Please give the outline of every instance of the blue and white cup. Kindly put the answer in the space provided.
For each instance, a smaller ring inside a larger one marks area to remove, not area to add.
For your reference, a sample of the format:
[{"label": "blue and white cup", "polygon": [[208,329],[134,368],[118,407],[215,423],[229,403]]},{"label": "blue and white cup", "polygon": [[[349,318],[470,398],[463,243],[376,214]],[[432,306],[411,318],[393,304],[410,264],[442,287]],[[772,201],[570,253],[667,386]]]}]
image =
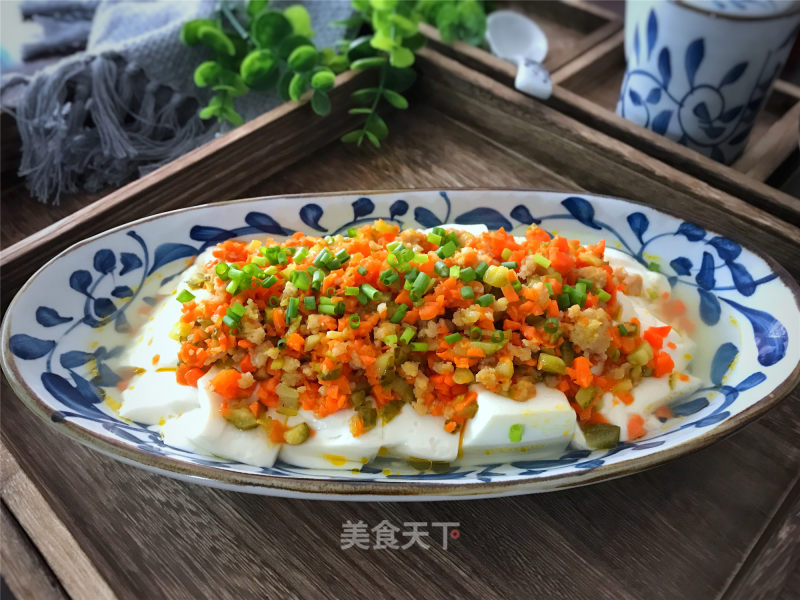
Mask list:
[{"label": "blue and white cup", "polygon": [[743,151],[753,126],[774,81],[782,71],[800,26],[800,2],[780,0],[628,0],[626,4],[625,37],[626,70],[616,111],[621,116],[724,163],[732,163]]}]

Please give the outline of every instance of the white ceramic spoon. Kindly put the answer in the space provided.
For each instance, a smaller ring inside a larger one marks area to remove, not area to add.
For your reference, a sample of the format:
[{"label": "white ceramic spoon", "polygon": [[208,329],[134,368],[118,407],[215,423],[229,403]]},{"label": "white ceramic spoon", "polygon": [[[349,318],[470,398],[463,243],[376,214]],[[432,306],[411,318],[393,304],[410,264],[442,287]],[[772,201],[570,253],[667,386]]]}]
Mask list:
[{"label": "white ceramic spoon", "polygon": [[493,54],[517,65],[517,74],[515,80],[515,89],[544,101],[552,95],[552,84],[549,72],[541,64],[548,52],[548,43],[545,34],[534,21],[519,13],[506,10],[500,10],[491,13],[488,18],[486,38]]}]

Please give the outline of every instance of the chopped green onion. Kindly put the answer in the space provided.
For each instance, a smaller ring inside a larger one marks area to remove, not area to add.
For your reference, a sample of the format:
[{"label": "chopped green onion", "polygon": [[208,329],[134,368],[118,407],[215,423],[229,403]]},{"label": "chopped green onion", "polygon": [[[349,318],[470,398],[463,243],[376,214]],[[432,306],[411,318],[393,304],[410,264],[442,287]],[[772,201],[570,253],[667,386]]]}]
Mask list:
[{"label": "chopped green onion", "polygon": [[520,424],[514,424],[510,426],[509,431],[508,437],[510,442],[515,443],[521,442],[524,429],[524,425]]},{"label": "chopped green onion", "polygon": [[340,249],[334,256],[337,261],[341,264],[345,263],[346,262],[350,259],[350,255],[349,254],[345,249]]},{"label": "chopped green onion", "polygon": [[176,300],[181,303],[189,302],[195,299],[195,296],[187,290],[183,289],[176,297]]},{"label": "chopped green onion", "polygon": [[319,268],[325,267],[328,261],[333,257],[327,248],[323,248],[320,252],[314,259],[312,262],[313,265]]},{"label": "chopped green onion", "polygon": [[404,277],[407,282],[409,282],[413,283],[413,282],[419,273],[419,269],[415,267],[406,273]]},{"label": "chopped green onion", "polygon": [[449,276],[455,278],[459,278],[461,274],[461,267],[457,265],[454,265],[450,267],[449,272]]},{"label": "chopped green onion", "polygon": [[532,255],[533,261],[544,268],[549,268],[551,264],[551,261],[542,255],[537,253]]},{"label": "chopped green onion", "polygon": [[267,288],[271,287],[277,283],[278,282],[278,278],[274,275],[269,275],[267,278],[262,281],[261,285],[263,288]]},{"label": "chopped green onion", "polygon": [[336,310],[333,304],[322,304],[321,302],[318,308],[319,313],[326,315],[335,315]]},{"label": "chopped green onion", "polygon": [[522,289],[522,285],[520,281],[519,280],[515,280],[511,282],[512,289],[516,292],[520,292]]},{"label": "chopped green onion", "polygon": [[476,326],[473,326],[470,330],[469,335],[471,340],[477,340],[481,338],[482,336],[482,329]]},{"label": "chopped green onion", "polygon": [[427,241],[431,243],[436,245],[440,245],[442,240],[442,237],[434,233],[429,233],[427,237]]},{"label": "chopped green onion", "polygon": [[[279,268],[275,266],[271,266],[263,270],[266,275],[273,275],[277,274]],[[311,268],[313,267],[309,267],[309,269]]]},{"label": "chopped green onion", "polygon": [[519,268],[519,265],[517,261],[510,261],[508,262],[503,262],[502,265],[503,266],[509,269],[515,269]]},{"label": "chopped green onion", "polygon": [[334,312],[335,316],[340,317],[344,315],[345,310],[345,306],[344,302],[338,302],[333,305],[334,307]]},{"label": "chopped green onion", "polygon": [[399,265],[399,261],[396,255],[392,254],[390,254],[387,258],[387,263],[392,267],[393,267],[397,268]]},{"label": "chopped green onion", "polygon": [[470,267],[464,268],[466,269],[461,269],[459,274],[457,275],[463,283],[468,283],[477,279],[477,275],[474,269]]},{"label": "chopped green onion", "polygon": [[440,237],[444,237],[446,235],[446,231],[444,228],[440,227],[434,227],[432,230],[433,233],[440,236]]},{"label": "chopped green onion", "polygon": [[628,334],[627,330],[624,324],[618,324],[618,330],[620,334],[620,335],[625,336],[629,335]]},{"label": "chopped green onion", "polygon": [[391,334],[389,335],[388,335],[383,338],[383,342],[388,345],[393,345],[397,344],[398,339],[396,334]]},{"label": "chopped green onion", "polygon": [[300,263],[305,259],[309,252],[309,247],[303,246],[293,257],[294,263]]},{"label": "chopped green onion", "polygon": [[597,293],[598,299],[603,302],[607,302],[610,300],[611,296],[608,292],[602,289],[600,289]]},{"label": "chopped green onion", "polygon": [[336,292],[335,288],[331,286],[325,292],[325,293],[329,298],[334,296]]},{"label": "chopped green onion", "polygon": [[252,264],[254,264],[260,267],[262,267],[266,266],[267,262],[268,262],[265,256],[254,256],[251,260]]},{"label": "chopped green onion", "polygon": [[321,296],[319,299],[319,304],[322,305],[332,305],[333,303],[331,299],[329,297],[325,296]]},{"label": "chopped green onion", "polygon": [[566,292],[558,295],[557,298],[557,303],[560,310],[565,310],[569,308],[572,304],[570,294]]},{"label": "chopped green onion", "polygon": [[482,280],[488,270],[489,266],[486,262],[482,261],[475,266],[475,271],[478,278]]},{"label": "chopped green onion", "polygon": [[292,273],[291,280],[294,286],[301,290],[305,291],[309,290],[311,282],[311,278],[307,272],[303,271],[294,271]]},{"label": "chopped green onion", "polygon": [[398,241],[394,241],[388,244],[387,245],[387,249],[390,253],[394,253],[395,249],[401,245],[402,244]]},{"label": "chopped green onion", "polygon": [[453,255],[457,249],[457,245],[453,241],[449,241],[437,251],[437,255],[441,258],[447,258],[453,256]]},{"label": "chopped green onion", "polygon": [[216,274],[224,281],[228,280],[228,276],[229,264],[221,262],[216,265],[215,270]]},{"label": "chopped green onion", "polygon": [[544,353],[540,353],[538,358],[537,369],[546,372],[560,374],[564,374],[566,371],[566,365],[562,358],[552,355]]},{"label": "chopped green onion", "polygon": [[423,342],[414,342],[410,344],[411,350],[417,352],[424,352],[428,350],[428,344]]},{"label": "chopped green onion", "polygon": [[419,264],[424,264],[428,262],[429,258],[427,254],[422,254],[416,253],[418,254],[414,254],[413,258],[411,260],[412,263]]},{"label": "chopped green onion", "polygon": [[660,272],[661,270],[660,266],[658,263],[654,262],[650,262],[647,266],[648,270],[655,272]]},{"label": "chopped green onion", "polygon": [[367,276],[369,272],[367,268],[362,265],[358,267],[357,272],[363,277]]},{"label": "chopped green onion", "polygon": [[360,286],[361,292],[365,295],[371,300],[375,300],[377,296],[378,296],[380,292],[370,284],[365,283]]},{"label": "chopped green onion", "polygon": [[417,277],[415,278],[411,292],[412,299],[416,298],[419,299],[426,292],[431,281],[430,276],[425,273],[419,273]]},{"label": "chopped green onion", "polygon": [[549,282],[545,282],[544,284],[548,291],[549,296],[553,296],[554,295],[554,291],[551,284]]},{"label": "chopped green onion", "polygon": [[238,327],[239,321],[227,315],[225,315],[222,320],[224,324],[226,324],[232,331],[232,329],[236,329]]},{"label": "chopped green onion", "polygon": [[356,297],[359,303],[363,305],[364,305],[368,304],[370,300],[363,292],[359,292],[359,293]]},{"label": "chopped green onion", "polygon": [[504,340],[505,338],[504,332],[500,330],[496,330],[491,333],[490,337],[490,341],[494,343],[498,343]]},{"label": "chopped green onion", "polygon": [[512,250],[510,248],[506,248],[502,250],[501,255],[502,260],[508,260],[512,254]]},{"label": "chopped green onion", "polygon": [[545,321],[544,326],[544,330],[548,333],[552,334],[557,332],[559,328],[560,323],[559,323],[558,319],[554,318],[555,317],[550,317]]},{"label": "chopped green onion", "polygon": [[282,338],[281,338],[276,342],[276,347],[280,350],[286,349],[287,343],[286,339]]},{"label": "chopped green onion", "polygon": [[440,260],[435,262],[434,267],[434,272],[440,277],[447,277],[451,270],[447,266],[445,263]]},{"label": "chopped green onion", "polygon": [[485,294],[477,298],[477,303],[482,307],[487,307],[495,301],[495,297],[491,294]]},{"label": "chopped green onion", "polygon": [[226,291],[234,296],[237,292],[239,287],[239,281],[237,280],[231,280],[226,287]]},{"label": "chopped green onion", "polygon": [[406,279],[404,283],[404,289],[409,291],[413,288],[413,284],[412,280],[410,280]]},{"label": "chopped green onion", "polygon": [[299,312],[299,298],[295,297],[291,297],[289,301],[286,314],[286,324],[289,325],[292,319],[298,316]]},{"label": "chopped green onion", "polygon": [[360,291],[358,287],[354,286],[349,286],[345,288],[345,295],[348,296],[357,296],[359,292]]},{"label": "chopped green onion", "polygon": [[313,273],[312,277],[311,288],[316,291],[320,291],[325,276],[323,270],[318,270]]},{"label": "chopped green onion", "polygon": [[467,299],[473,299],[474,297],[474,291],[472,287],[467,285],[468,286],[463,286],[460,291],[461,295],[462,298]]},{"label": "chopped green onion", "polygon": [[357,229],[352,227],[347,229],[347,235],[349,238],[353,238],[357,237],[358,233]]},{"label": "chopped green onion", "polygon": [[576,283],[582,283],[585,285],[585,289],[590,291],[594,288],[595,284],[593,281],[583,278],[578,278]]},{"label": "chopped green onion", "polygon": [[379,281],[384,285],[389,286],[399,279],[399,275],[391,269],[387,269],[380,273],[379,277]]},{"label": "chopped green onion", "polygon": [[405,315],[408,310],[408,306],[404,304],[397,305],[397,308],[390,319],[390,323],[391,322],[396,324],[401,322]]},{"label": "chopped green onion", "polygon": [[451,334],[444,337],[444,340],[449,344],[453,344],[461,340],[462,338],[461,334],[457,332]]},{"label": "chopped green onion", "polygon": [[273,308],[279,306],[280,302],[279,298],[276,296],[270,296],[268,300],[268,305]]},{"label": "chopped green onion", "polygon": [[327,244],[329,245],[333,243],[334,239],[332,236],[328,235],[323,238],[326,243]]},{"label": "chopped green onion", "polygon": [[246,310],[244,306],[240,302],[235,302],[229,307],[227,312],[229,312],[236,316],[240,318],[245,314]]},{"label": "chopped green onion", "polygon": [[356,314],[352,314],[349,318],[349,325],[351,329],[358,329],[360,325],[360,316]]},{"label": "chopped green onion", "polygon": [[414,328],[410,327],[406,327],[401,336],[399,341],[405,344],[409,344],[414,337],[416,332]]},{"label": "chopped green onion", "polygon": [[316,306],[317,306],[315,298],[312,296],[305,296],[304,299],[304,308],[308,311],[312,311],[316,310]]}]

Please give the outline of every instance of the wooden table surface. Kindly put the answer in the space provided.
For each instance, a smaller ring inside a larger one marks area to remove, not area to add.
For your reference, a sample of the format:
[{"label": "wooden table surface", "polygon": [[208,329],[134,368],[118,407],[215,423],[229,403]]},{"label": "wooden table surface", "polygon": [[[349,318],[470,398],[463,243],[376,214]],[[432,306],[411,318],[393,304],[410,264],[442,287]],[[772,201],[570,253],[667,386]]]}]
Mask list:
[{"label": "wooden table surface", "polygon": [[[800,390],[796,390],[769,414],[715,445],[652,470],[602,484],[553,493],[487,500],[434,503],[367,503],[300,501],[231,493],[172,480],[112,460],[55,433],[26,410],[3,381],[2,393],[2,576],[17,598],[206,598],[296,597],[523,598],[797,598],[800,592]],[[349,149],[336,142],[297,164],[253,185],[245,196],[339,189],[490,186],[565,188],[569,181],[429,106],[418,106],[411,117],[397,114],[388,121],[393,135],[382,152]],[[400,529],[408,522],[457,522],[461,535],[445,551],[436,539],[429,549],[383,550],[341,549],[342,523],[361,520],[372,527],[385,519]]]}]

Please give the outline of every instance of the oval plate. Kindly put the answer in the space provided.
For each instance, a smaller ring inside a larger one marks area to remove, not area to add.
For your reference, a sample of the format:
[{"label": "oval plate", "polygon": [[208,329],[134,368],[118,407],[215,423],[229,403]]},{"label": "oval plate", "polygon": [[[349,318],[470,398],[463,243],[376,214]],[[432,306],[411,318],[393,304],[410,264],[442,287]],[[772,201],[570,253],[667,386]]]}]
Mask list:
[{"label": "oval plate", "polygon": [[[124,462],[184,480],[243,492],[292,497],[359,500],[465,499],[540,492],[591,483],[636,472],[706,446],[774,406],[800,380],[800,318],[798,285],[780,266],[723,237],[649,207],[627,201],[596,196],[517,190],[416,191],[344,193],[244,200],[177,210],[121,226],[71,247],[44,266],[20,291],[8,309],[2,328],[2,366],[17,394],[31,410],[73,439]],[[707,382],[701,390],[672,408],[676,416],[644,439],[602,451],[572,451],[551,460],[519,461],[475,467],[452,467],[442,472],[404,470],[395,463],[369,465],[360,473],[305,469],[278,462],[273,468],[257,468],[167,447],[158,435],[139,424],[120,420],[97,393],[96,385],[113,386],[118,377],[106,364],[130,338],[138,304],[152,302],[147,291],[180,271],[203,249],[229,237],[279,237],[297,231],[327,235],[380,218],[405,226],[430,227],[444,223],[477,224],[521,232],[532,223],[589,244],[602,239],[668,276],[675,294],[685,300],[688,316],[698,324],[693,336],[699,343],[692,370]]]}]

